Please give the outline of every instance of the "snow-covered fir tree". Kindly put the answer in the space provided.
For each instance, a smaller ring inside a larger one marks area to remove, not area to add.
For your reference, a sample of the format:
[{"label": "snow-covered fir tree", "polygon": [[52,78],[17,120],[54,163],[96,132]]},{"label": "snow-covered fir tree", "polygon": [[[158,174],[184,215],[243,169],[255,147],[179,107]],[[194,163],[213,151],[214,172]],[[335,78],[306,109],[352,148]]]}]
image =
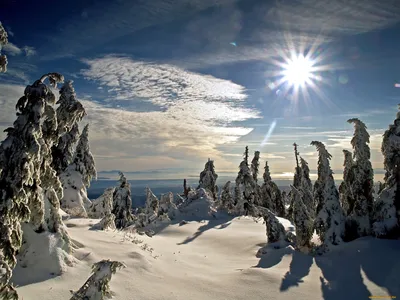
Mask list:
[{"label": "snow-covered fir tree", "polygon": [[61,201],[61,206],[66,212],[72,216],[81,217],[87,217],[87,210],[89,210],[91,203],[87,196],[87,192],[86,187],[88,187],[92,178],[96,178],[96,172],[94,159],[89,146],[88,133],[89,125],[87,124],[81,134],[77,145],[72,163],[68,167],[60,176],[64,190],[64,195]]},{"label": "snow-covered fir tree", "polygon": [[225,209],[228,212],[232,212],[235,206],[234,199],[231,190],[231,181],[228,181],[224,186],[221,193],[220,200],[220,207],[221,209]]},{"label": "snow-covered fir tree", "polygon": [[208,159],[207,163],[205,165],[204,170],[200,173],[200,177],[198,189],[203,188],[208,190],[212,193],[213,197],[214,201],[215,200],[217,199],[218,189],[216,182],[218,176],[215,171],[214,162],[213,160]]},{"label": "snow-covered fir tree", "polygon": [[248,165],[244,159],[240,165],[238,175],[236,179],[236,184],[243,195],[237,199],[238,201],[236,205],[235,210],[239,215],[248,215],[249,211],[254,204],[255,194],[256,185],[251,174],[250,169]]},{"label": "snow-covered fir tree", "polygon": [[57,83],[63,81],[63,76],[57,73],[50,73],[43,76],[32,85],[27,86],[22,97],[17,101],[17,118],[12,127],[6,130],[7,136],[0,146],[0,233],[2,237],[0,241],[0,264],[2,271],[0,275],[0,298],[9,299],[18,299],[16,292],[9,282],[12,274],[12,270],[17,262],[16,257],[24,237],[26,248],[33,242],[22,235],[21,222],[29,221],[28,226],[38,233],[45,231],[54,235],[53,241],[57,244],[60,240],[64,246],[59,250],[71,252],[71,242],[59,214],[59,198],[62,194],[62,188],[57,176],[51,166],[51,147],[58,138],[56,134],[57,125],[55,112],[52,106],[55,102],[55,97],[51,90],[43,81],[48,78],[51,84],[55,87]]},{"label": "snow-covered fir tree", "polygon": [[314,225],[316,231],[322,243],[322,249],[329,250],[331,246],[340,244],[344,235],[345,225],[345,216],[339,201],[339,194],[335,184],[330,164],[331,155],[326,149],[324,144],[318,141],[314,141],[310,144],[316,146],[318,153],[318,176],[314,188],[314,194],[317,201],[317,213]]},{"label": "snow-covered fir tree", "polygon": [[102,218],[112,212],[113,206],[113,194],[115,190],[115,187],[111,187],[106,189],[100,197],[92,201],[90,206],[87,212],[89,217],[95,219]]},{"label": "snow-covered fir tree", "polygon": [[394,121],[384,133],[381,150],[384,157],[384,166],[385,172],[384,183],[380,188],[380,193],[375,203],[374,212],[374,216],[373,231],[374,235],[379,237],[396,238],[400,238],[400,154],[400,106]]},{"label": "snow-covered fir tree", "polygon": [[315,216],[315,205],[313,197],[313,186],[310,177],[310,171],[308,165],[308,164],[301,156],[300,159],[301,172],[300,185],[299,189],[300,188],[302,196],[301,197],[304,204],[307,208],[309,213],[312,218]]},{"label": "snow-covered fir tree", "polygon": [[369,135],[365,124],[357,118],[348,119],[348,123],[354,124],[354,135],[351,141],[354,150],[353,155],[355,159],[354,166],[354,181],[351,187],[352,193],[354,197],[354,205],[347,218],[346,227],[346,232],[349,232],[349,235],[355,238],[371,234],[371,223],[373,207],[373,171],[370,159]]},{"label": "snow-covered fir tree", "polygon": [[[295,188],[299,188],[301,184],[301,168],[299,164],[299,153],[297,148],[298,146],[295,142],[293,145],[295,154],[296,164],[293,181],[293,184],[292,184]],[[292,221],[293,219],[293,207],[294,203],[293,202],[295,197],[290,190],[288,194],[289,202],[289,206],[287,212],[287,218]]]},{"label": "snow-covered fir tree", "polygon": [[103,300],[111,298],[113,296],[110,290],[109,283],[113,274],[115,274],[117,270],[126,267],[123,263],[117,261],[103,260],[96,263],[92,265],[92,273],[93,273],[80,289],[76,292],[75,292],[70,300],[84,300],[88,299],[93,300]]},{"label": "snow-covered fir tree", "polygon": [[149,187],[147,187],[146,190],[146,198],[145,213],[147,217],[147,223],[150,223],[156,219],[158,215],[159,207],[159,201],[158,199],[153,193]]},{"label": "snow-covered fir tree", "polygon": [[351,152],[347,150],[343,150],[344,156],[344,163],[343,180],[339,187],[340,201],[346,215],[349,215],[353,211],[354,205],[354,198],[352,190],[353,183],[355,178],[354,169],[354,161]]},{"label": "snow-covered fir tree", "polygon": [[130,224],[133,220],[132,211],[131,187],[124,174],[120,172],[119,186],[115,190],[113,196],[113,207],[112,212],[115,216],[115,222],[116,228],[121,229],[119,228],[124,228]]},{"label": "snow-covered fir tree", "polygon": [[8,44],[8,35],[3,26],[1,22],[0,23],[0,73],[2,72],[6,72],[7,70],[7,65],[8,61],[7,60],[7,56],[3,54],[1,54],[2,46]]},{"label": "snow-covered fir tree", "polygon": [[233,196],[234,200],[234,204],[236,208],[237,206],[238,203],[242,203],[243,201],[243,195],[240,189],[240,185],[236,182],[235,181],[234,194]]},{"label": "snow-covered fir tree", "polygon": [[257,183],[258,180],[259,166],[260,153],[259,151],[255,151],[254,156],[251,162],[251,173],[253,177],[254,182]]},{"label": "snow-covered fir tree", "polygon": [[269,209],[263,207],[257,206],[254,208],[254,212],[253,217],[262,217],[266,226],[266,232],[268,240],[268,243],[285,242],[283,241],[287,240],[286,232],[284,227],[275,214]]},{"label": "snow-covered fir tree", "polygon": [[264,172],[263,176],[264,182],[260,189],[261,191],[261,206],[268,208],[274,212],[280,217],[285,217],[285,207],[280,189],[272,179],[270,175],[269,165],[267,160],[264,168]]},{"label": "snow-covered fir tree", "polygon": [[57,130],[60,137],[57,143],[52,148],[52,152],[53,160],[52,165],[58,175],[65,171],[67,167],[71,164],[74,157],[75,147],[79,137],[79,129],[78,124],[86,114],[85,110],[81,103],[77,100],[75,91],[71,81],[67,81],[60,89],[60,97],[56,104],[60,104],[56,109],[58,126]]},{"label": "snow-covered fir tree", "polygon": [[300,251],[304,252],[308,252],[311,248],[311,239],[313,235],[314,229],[314,222],[312,214],[307,206],[304,202],[305,197],[301,190],[296,189],[295,187],[291,186],[292,194],[294,195],[293,218],[294,223],[296,231],[296,246]]},{"label": "snow-covered fir tree", "polygon": [[97,173],[96,171],[94,158],[90,150],[89,139],[88,140],[89,123],[84,128],[79,138],[74,157],[73,162],[76,171],[77,171],[82,175],[82,179],[85,186],[88,187],[90,186],[90,181],[97,178]]},{"label": "snow-covered fir tree", "polygon": [[161,217],[161,219],[171,219],[175,218],[175,217],[177,213],[177,207],[174,202],[174,197],[172,192],[168,192],[170,193],[163,194],[161,195],[159,204],[159,208],[158,212]]}]

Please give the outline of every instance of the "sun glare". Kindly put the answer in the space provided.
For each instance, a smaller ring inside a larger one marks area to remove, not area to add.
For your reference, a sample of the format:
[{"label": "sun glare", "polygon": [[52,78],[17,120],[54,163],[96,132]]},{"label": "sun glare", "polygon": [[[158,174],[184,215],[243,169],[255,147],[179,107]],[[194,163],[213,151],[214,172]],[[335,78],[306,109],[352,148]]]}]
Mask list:
[{"label": "sun glare", "polygon": [[283,73],[284,77],[284,81],[288,82],[291,85],[296,86],[300,86],[304,87],[305,85],[309,83],[312,76],[312,72],[313,62],[307,58],[302,55],[298,55],[289,60],[284,67]]}]

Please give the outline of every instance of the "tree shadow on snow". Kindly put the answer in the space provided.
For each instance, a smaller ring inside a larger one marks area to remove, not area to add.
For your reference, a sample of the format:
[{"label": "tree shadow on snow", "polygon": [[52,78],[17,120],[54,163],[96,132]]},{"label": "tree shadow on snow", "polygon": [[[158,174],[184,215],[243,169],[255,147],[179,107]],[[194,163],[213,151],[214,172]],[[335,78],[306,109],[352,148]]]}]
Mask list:
[{"label": "tree shadow on snow", "polygon": [[334,252],[329,253],[316,257],[315,261],[317,265],[321,270],[323,277],[320,277],[321,287],[324,300],[335,300],[340,299],[344,300],[349,299],[369,299],[371,294],[364,283],[361,274],[361,267],[358,250],[346,246],[346,251],[335,250]]},{"label": "tree shadow on snow", "polygon": [[400,241],[392,240],[377,240],[373,238],[360,239],[359,255],[360,254],[361,267],[366,277],[377,285],[387,290],[387,293],[391,296],[395,296],[400,297],[400,278],[399,274],[400,266]]},{"label": "tree shadow on snow", "polygon": [[217,219],[209,220],[208,223],[201,226],[196,230],[198,231],[194,233],[191,237],[187,237],[183,242],[176,244],[179,245],[187,244],[191,242],[192,242],[201,235],[208,230],[215,228],[216,229],[223,229],[227,227],[231,224],[230,220],[228,220],[225,218],[221,219]]},{"label": "tree shadow on snow", "polygon": [[264,247],[260,248],[257,255],[260,259],[257,265],[252,267],[253,268],[264,268],[266,269],[271,268],[280,263],[282,259],[285,255],[289,255],[294,253],[296,251],[291,247],[285,247],[277,249],[274,248],[273,244],[266,244]]},{"label": "tree shadow on snow", "polygon": [[290,268],[288,272],[287,272],[282,280],[280,291],[285,291],[294,286],[299,286],[300,283],[304,282],[302,279],[306,277],[309,273],[314,260],[313,256],[301,253],[302,252],[295,251],[292,255],[292,260],[290,264]]}]

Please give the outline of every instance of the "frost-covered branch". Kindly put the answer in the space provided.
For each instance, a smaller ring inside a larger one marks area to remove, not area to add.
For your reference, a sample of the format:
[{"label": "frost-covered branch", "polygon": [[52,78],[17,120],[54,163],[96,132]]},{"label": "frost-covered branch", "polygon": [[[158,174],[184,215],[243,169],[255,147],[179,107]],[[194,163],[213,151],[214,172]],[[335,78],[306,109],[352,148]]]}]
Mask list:
[{"label": "frost-covered branch", "polygon": [[7,70],[7,63],[8,65],[7,56],[2,54],[1,55],[2,46],[8,44],[8,35],[3,26],[2,25],[1,21],[0,23],[0,73],[2,72],[6,72]]},{"label": "frost-covered branch", "polygon": [[84,300],[88,299],[93,300],[103,300],[108,299],[112,297],[112,293],[110,290],[109,283],[113,274],[115,274],[118,269],[124,268],[127,266],[121,262],[115,261],[107,260],[103,260],[96,263],[92,266],[92,274],[84,284],[78,291],[74,293],[70,300]]}]

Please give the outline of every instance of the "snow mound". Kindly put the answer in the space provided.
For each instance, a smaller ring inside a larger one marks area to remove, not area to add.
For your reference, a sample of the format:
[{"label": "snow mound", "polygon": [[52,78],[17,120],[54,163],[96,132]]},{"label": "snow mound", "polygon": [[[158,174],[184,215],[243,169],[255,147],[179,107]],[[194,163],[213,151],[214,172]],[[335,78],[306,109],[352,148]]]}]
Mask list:
[{"label": "snow mound", "polygon": [[180,213],[178,217],[188,220],[192,220],[196,221],[201,220],[205,220],[209,219],[213,212],[212,209],[214,203],[212,195],[210,192],[202,188],[194,191],[190,191],[187,198],[178,208]]},{"label": "snow mound", "polygon": [[51,233],[46,231],[39,234],[33,231],[32,227],[26,224],[22,225],[24,234],[23,239],[23,244],[19,253],[17,266],[14,271],[12,280],[15,284],[20,285],[41,281],[52,277],[61,275],[67,271],[68,267],[74,266],[78,261],[71,255],[64,251],[65,245],[59,233]]}]

